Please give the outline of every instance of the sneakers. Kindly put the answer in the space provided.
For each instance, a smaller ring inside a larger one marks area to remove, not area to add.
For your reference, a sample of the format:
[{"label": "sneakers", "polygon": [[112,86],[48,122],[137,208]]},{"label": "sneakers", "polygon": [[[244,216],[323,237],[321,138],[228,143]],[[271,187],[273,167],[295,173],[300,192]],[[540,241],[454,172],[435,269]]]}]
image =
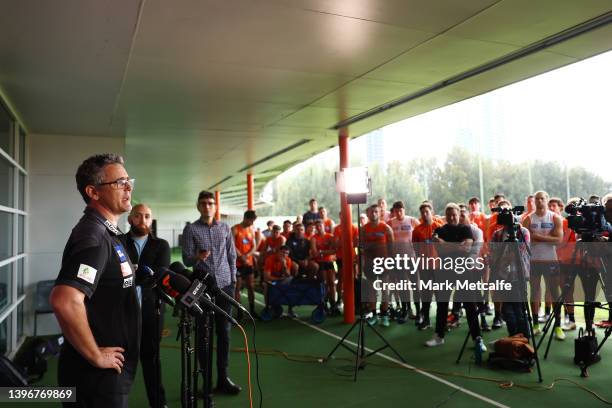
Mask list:
[{"label": "sneakers", "polygon": [[565,340],[566,336],[564,332],[560,326],[558,326],[554,328],[554,335],[557,340]]},{"label": "sneakers", "polygon": [[396,320],[398,324],[405,324],[407,320],[407,317],[408,313],[404,311],[405,312],[400,312],[397,317]]},{"label": "sneakers", "polygon": [[370,315],[372,316],[366,318],[366,322],[370,325],[374,326],[375,325],[378,323],[378,317],[374,314]]},{"label": "sneakers", "polygon": [[548,320],[549,316],[549,314],[546,314],[538,316],[538,322],[540,323],[544,323]]},{"label": "sneakers", "polygon": [[539,324],[534,324],[533,327],[533,332],[534,336],[537,336],[541,334],[542,332],[542,331]]},{"label": "sneakers", "polygon": [[290,318],[298,318],[298,317],[297,313],[293,310],[294,309],[290,307],[287,314]]},{"label": "sneakers", "polygon": [[503,326],[503,322],[501,318],[499,317],[495,317],[493,323],[492,327],[494,330],[499,329]]},{"label": "sneakers", "polygon": [[480,315],[481,326],[481,330],[485,332],[487,332],[491,331],[491,327],[489,325],[486,320],[486,316],[484,313]]},{"label": "sneakers", "polygon": [[425,342],[425,346],[430,347],[436,347],[444,344],[445,342],[444,338],[440,338],[438,334],[434,334],[434,336],[429,340]]},{"label": "sneakers", "polygon": [[482,364],[482,356],[487,350],[487,349],[483,341],[482,337],[478,336],[475,341],[475,346],[474,350],[475,356],[475,361],[478,365]]},{"label": "sneakers", "polygon": [[390,323],[390,318],[388,314],[383,314],[380,320],[383,327],[389,327]]},{"label": "sneakers", "polygon": [[453,328],[458,327],[459,323],[459,318],[456,314],[452,313],[447,316],[447,326]]},{"label": "sneakers", "polygon": [[567,322],[562,328],[563,331],[571,331],[576,330],[577,327],[575,322],[571,321]]},{"label": "sneakers", "polygon": [[423,320],[417,325],[417,329],[421,331],[431,328],[430,321],[428,320]]}]

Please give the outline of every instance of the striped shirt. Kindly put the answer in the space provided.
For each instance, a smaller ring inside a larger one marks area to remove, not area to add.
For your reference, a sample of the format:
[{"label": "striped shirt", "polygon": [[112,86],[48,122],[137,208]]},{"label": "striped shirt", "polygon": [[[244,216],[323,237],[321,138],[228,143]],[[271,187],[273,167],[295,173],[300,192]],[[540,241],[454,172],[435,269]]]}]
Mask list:
[{"label": "striped shirt", "polygon": [[[184,264],[189,267],[193,266],[194,273],[208,273],[215,277],[217,285],[220,289],[236,283],[236,253],[234,245],[233,238],[230,228],[227,224],[214,220],[210,225],[205,223],[200,219],[193,223],[185,226],[183,233],[183,241],[182,256]],[[201,250],[206,250],[210,252],[209,257],[204,261],[198,260],[198,255]]]}]

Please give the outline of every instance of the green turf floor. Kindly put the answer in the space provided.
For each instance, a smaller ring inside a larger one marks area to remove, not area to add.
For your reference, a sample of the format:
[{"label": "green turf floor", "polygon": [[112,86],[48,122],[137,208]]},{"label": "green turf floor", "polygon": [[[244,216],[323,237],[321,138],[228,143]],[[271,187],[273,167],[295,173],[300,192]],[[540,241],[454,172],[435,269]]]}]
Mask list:
[{"label": "green turf floor", "polygon": [[[389,328],[376,327],[411,366],[434,371],[433,378],[400,366],[380,356],[373,356],[368,359],[365,369],[359,371],[357,382],[353,382],[352,373],[353,361],[352,354],[341,348],[332,361],[321,363],[316,360],[326,356],[337,343],[337,339],[329,335],[342,336],[349,328],[340,317],[329,318],[317,327],[328,333],[324,333],[310,326],[308,318],[313,306],[295,308],[300,316],[299,321],[286,318],[269,322],[258,322],[256,334],[264,407],[278,408],[401,407],[489,407],[494,406],[529,407],[598,407],[606,405],[574,384],[564,381],[557,382],[550,391],[538,384],[536,372],[524,374],[495,370],[474,364],[472,348],[468,348],[461,363],[456,366],[455,361],[467,331],[467,324],[463,318],[461,326],[446,335],[446,345],[432,349],[425,348],[422,343],[433,335],[432,330],[421,332],[416,329],[412,321],[403,325],[392,324]],[[543,385],[548,387],[556,378],[570,379],[612,401],[612,340],[604,346],[602,353],[603,361],[590,368],[590,378],[580,378],[578,368],[572,363],[574,338],[578,332],[569,332],[566,341],[553,341],[550,357],[542,361]],[[165,325],[169,332],[162,342],[161,353],[164,383],[170,407],[180,407],[180,343],[176,341],[177,323],[167,308]],[[230,358],[230,376],[244,388],[239,396],[216,396],[216,407],[248,407],[247,378],[247,363],[243,351],[244,343],[238,328],[232,330],[232,352]],[[130,408],[149,407],[140,370],[130,396]],[[52,360],[41,385],[56,385],[56,361]],[[366,346],[376,349],[382,344],[371,331],[366,332]],[[507,332],[503,329],[484,334],[486,342],[504,336]],[[505,390],[496,383],[484,379],[496,379],[515,383],[514,387]],[[252,356],[253,397],[257,408],[258,394],[255,387],[254,360]],[[31,404],[40,408],[54,406],[59,404]],[[389,357],[395,357],[390,349],[381,352]],[[248,326],[247,331],[251,345],[252,328]],[[180,254],[174,251],[173,260],[180,259]],[[604,332],[598,328],[598,339],[602,338]],[[355,341],[357,335],[355,330],[349,339]],[[435,316],[435,306],[432,306],[432,322]],[[577,320],[581,318],[581,310],[577,310]]]},{"label": "green turf floor", "polygon": [[[357,382],[353,382],[351,353],[341,348],[333,361],[321,363],[316,360],[327,355],[336,343],[336,339],[311,327],[307,318],[313,308],[304,306],[296,309],[302,317],[300,321],[285,318],[270,322],[258,322],[257,327],[257,346],[260,353],[260,376],[265,407],[370,407],[374,406],[453,407],[469,407],[494,406],[489,400],[506,406],[545,407],[592,407],[605,405],[590,394],[567,382],[558,382],[552,390],[535,390],[516,387],[504,390],[495,382],[434,373],[435,379],[402,367],[379,356],[369,357],[365,369],[359,371]],[[403,325],[392,324],[389,328],[377,327],[410,365],[428,370],[509,381],[532,387],[538,386],[536,373],[520,374],[475,366],[471,347],[467,349],[462,363],[457,366],[454,362],[468,328],[465,322],[446,336],[446,345],[433,349],[424,348],[423,342],[432,336],[432,331],[419,332],[411,321]],[[572,363],[574,332],[564,342],[554,341],[549,358],[541,363],[545,386],[557,378],[570,379],[612,400],[612,346],[607,343],[603,350],[603,361],[593,366],[588,379],[579,378],[579,369]],[[167,393],[169,406],[180,406],[180,357],[179,342],[175,341],[178,322],[167,314],[166,327],[170,334],[163,339],[161,351],[163,370],[163,380]],[[239,396],[219,396],[215,399],[217,407],[248,407],[246,357],[240,350],[244,344],[238,328],[232,331],[231,377],[245,389]],[[130,407],[148,407],[142,377],[139,371],[130,398]],[[331,334],[343,335],[349,327],[339,317],[328,319],[317,327]],[[41,384],[54,385],[56,376],[56,362],[51,360],[49,370]],[[382,344],[371,331],[366,334],[366,346],[376,348]],[[484,334],[487,341],[503,336],[505,329]],[[393,352],[388,348],[383,354],[394,357]],[[258,395],[254,386],[254,398],[257,403]],[[34,404],[38,407],[55,405]],[[356,333],[349,338],[355,341]],[[253,329],[248,328],[249,338]]]}]

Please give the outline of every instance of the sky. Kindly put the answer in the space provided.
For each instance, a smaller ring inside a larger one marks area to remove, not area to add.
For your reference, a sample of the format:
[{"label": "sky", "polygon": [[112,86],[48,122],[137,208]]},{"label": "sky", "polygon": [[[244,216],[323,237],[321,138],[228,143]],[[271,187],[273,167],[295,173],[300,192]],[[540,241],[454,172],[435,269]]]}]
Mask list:
[{"label": "sky", "polygon": [[[385,139],[385,161],[408,160],[417,157],[433,157],[431,146],[436,145],[435,156],[441,161],[457,141],[465,139],[467,134],[476,139],[481,138],[502,147],[499,151],[509,153],[503,157],[513,163],[537,160],[546,161],[556,161],[571,167],[581,166],[601,176],[607,181],[612,180],[609,161],[601,152],[612,152],[612,51],[588,59],[512,84],[496,90],[389,125],[381,129]],[[288,170],[284,175],[294,174],[312,161],[325,161],[338,156],[336,147]],[[351,154],[365,154],[365,136],[351,140]]]}]

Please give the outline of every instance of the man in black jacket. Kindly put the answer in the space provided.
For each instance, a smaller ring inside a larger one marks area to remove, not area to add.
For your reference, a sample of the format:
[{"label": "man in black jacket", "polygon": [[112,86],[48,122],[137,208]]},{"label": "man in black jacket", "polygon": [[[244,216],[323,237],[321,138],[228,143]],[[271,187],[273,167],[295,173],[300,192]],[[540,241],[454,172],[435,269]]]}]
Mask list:
[{"label": "man in black jacket", "polygon": [[[161,339],[161,332],[163,327],[164,307],[162,303],[158,321],[157,316],[158,296],[156,290],[139,285],[137,280],[137,290],[142,310],[142,333],[140,351],[140,357],[147,394],[150,406],[156,408],[160,408],[166,405],[165,391],[161,379],[161,368],[159,354],[159,347]],[[170,249],[167,241],[153,236],[151,231],[152,219],[151,209],[145,204],[135,205],[127,219],[130,225],[130,231],[123,236],[126,250],[133,264],[138,265],[136,276],[139,276],[138,270],[146,266],[156,272],[163,268],[168,268],[170,264]]]}]

